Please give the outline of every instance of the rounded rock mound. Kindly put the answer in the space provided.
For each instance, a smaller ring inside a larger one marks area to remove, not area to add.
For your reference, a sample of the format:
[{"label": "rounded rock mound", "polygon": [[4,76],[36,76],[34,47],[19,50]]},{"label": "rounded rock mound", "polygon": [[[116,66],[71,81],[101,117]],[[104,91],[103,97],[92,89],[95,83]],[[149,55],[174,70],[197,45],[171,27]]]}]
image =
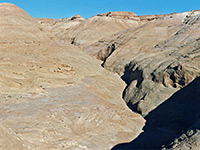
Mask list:
[{"label": "rounded rock mound", "polygon": [[0,39],[0,43],[3,44],[23,43],[34,43],[38,41],[43,42],[50,40],[50,37],[48,37],[48,34],[43,31],[44,29],[40,26],[38,22],[33,19],[30,15],[20,8],[13,4],[5,3],[1,3],[0,6],[0,34],[1,32]]}]

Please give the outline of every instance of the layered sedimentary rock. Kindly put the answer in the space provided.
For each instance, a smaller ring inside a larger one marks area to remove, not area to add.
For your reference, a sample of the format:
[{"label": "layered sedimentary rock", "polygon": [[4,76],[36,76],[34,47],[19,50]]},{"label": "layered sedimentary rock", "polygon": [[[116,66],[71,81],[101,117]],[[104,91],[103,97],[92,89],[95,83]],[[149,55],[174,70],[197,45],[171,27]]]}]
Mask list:
[{"label": "layered sedimentary rock", "polygon": [[[58,34],[58,37],[62,40],[66,41],[70,41],[73,44],[79,46],[83,48],[92,44],[102,38],[113,34],[125,29],[127,29],[131,27],[137,27],[141,24],[140,21],[136,20],[129,19],[129,15],[128,13],[122,14],[124,13],[107,13],[113,15],[101,14],[103,15],[98,15],[84,21],[80,24],[75,26],[64,32],[60,32],[60,34]],[[133,15],[134,16],[135,16],[134,12]]]},{"label": "layered sedimentary rock", "polygon": [[[103,61],[116,49],[119,51],[123,51],[122,53],[129,50],[132,54],[134,51],[128,49],[147,49],[166,39],[172,35],[175,31],[179,29],[179,25],[186,21],[191,15],[197,14],[200,12],[198,11],[191,11],[193,12],[177,13],[162,15],[154,15],[138,16],[134,17],[137,18],[143,22],[142,26],[136,27],[138,28],[133,27],[126,30],[124,30],[110,36],[105,37],[94,43],[85,48],[84,49],[85,52],[90,54]],[[156,37],[158,36],[159,38]],[[130,57],[132,56],[131,54]]]},{"label": "layered sedimentary rock", "polygon": [[0,5],[0,60],[0,91],[0,149],[35,149],[94,149],[110,149],[113,145],[123,142],[127,142],[135,138],[142,132],[142,128],[144,124],[144,119],[139,115],[130,111],[121,98],[122,91],[125,85],[118,76],[111,73],[100,67],[100,62],[82,52],[77,48],[72,45],[54,42],[56,38],[29,15],[15,5],[5,3]]},{"label": "layered sedimentary rock", "polygon": [[69,20],[84,20],[84,18],[78,14],[74,16]]},{"label": "layered sedimentary rock", "polygon": [[[83,22],[80,24],[75,26],[64,32],[59,32],[61,33],[56,36],[63,41],[69,41],[73,44],[79,46],[84,49],[86,49],[85,51],[91,54],[91,53],[88,47],[89,46],[98,41],[101,41],[102,38],[111,36],[114,34],[127,29],[131,28],[131,27],[135,29],[136,28],[143,25],[148,22],[154,20],[160,19],[164,16],[169,16],[169,14],[165,15],[155,15],[137,16],[135,13],[131,12],[123,12],[117,11],[119,12],[111,12],[100,14],[97,15],[91,18],[87,19]],[[93,47],[92,45],[91,50]]]},{"label": "layered sedimentary rock", "polygon": [[[118,144],[113,149],[189,149],[199,149],[199,133],[200,103],[199,98],[200,78],[200,11],[195,11],[162,15],[156,15],[138,16],[131,12],[112,12],[101,14],[85,20],[79,15],[69,18],[60,20],[54,19],[39,19],[35,20],[25,12],[13,4],[0,4],[0,64],[0,139],[0,149],[109,149]],[[123,97],[129,107],[134,111],[142,114],[145,119],[128,109],[121,97]],[[73,45],[83,47],[83,52]],[[96,60],[92,55],[103,61]],[[147,121],[144,127],[144,119]],[[121,81],[120,76],[125,82]],[[70,43],[60,41],[69,41]],[[131,142],[126,144],[123,142]]]},{"label": "layered sedimentary rock", "polygon": [[144,132],[139,135],[136,139],[129,143],[125,144],[120,144],[114,147],[113,150],[120,150],[127,149],[125,150],[142,149],[161,149],[165,150],[168,149],[185,150],[189,149],[198,150],[199,148],[199,127],[200,111],[199,113],[200,105],[200,91],[199,93],[200,87],[200,78],[198,77],[190,83],[175,93],[167,100],[152,111],[145,117],[146,121],[146,124],[144,128]]},{"label": "layered sedimentary rock", "polygon": [[[62,20],[48,19],[41,19],[43,18],[36,19],[43,25],[49,28],[56,36],[59,40],[67,42],[71,42],[70,43],[85,49],[85,51],[89,53],[90,54],[94,53],[95,50],[91,50],[95,47],[92,44],[98,41],[102,41],[101,39],[105,37],[111,38],[113,34],[118,33],[116,32],[122,31],[131,27],[134,29],[145,24],[146,23],[155,20],[157,20],[169,17],[178,18],[182,18],[182,19],[188,14],[175,14],[177,13],[162,15],[153,15],[137,16],[135,13],[131,12],[107,12],[109,13],[99,14],[91,18],[85,20],[79,15],[77,15],[71,18]],[[91,47],[89,46],[92,45]]]},{"label": "layered sedimentary rock", "polygon": [[[191,53],[198,47],[199,31],[199,24],[198,15],[199,11],[192,12],[184,13],[165,17],[161,19],[150,22],[136,29],[132,28],[118,33],[102,40],[92,45],[84,50],[100,59],[104,61],[103,65],[106,69],[118,73],[127,84],[127,86],[124,92],[124,98],[127,103],[135,101],[133,104],[137,104],[141,99],[143,104],[145,98],[157,100],[157,102],[152,102],[153,105],[157,106],[173,93],[193,80],[199,73],[199,71],[189,70],[188,66],[191,62],[191,66],[196,65],[197,69],[199,68],[198,63],[198,50],[194,59],[187,58],[187,67],[182,66],[187,57],[182,58],[183,62],[179,60],[180,55],[187,55],[187,53]],[[147,107],[143,107],[149,111],[141,111],[145,114],[151,111],[151,106]],[[146,79],[149,80],[148,85],[140,85],[144,84]],[[164,70],[168,74],[162,75]],[[154,83],[160,87],[155,88]],[[154,97],[159,95],[160,98]],[[164,87],[163,93],[161,92]],[[160,76],[158,80],[158,76]]]},{"label": "layered sedimentary rock", "polygon": [[138,16],[134,13],[132,12],[122,12],[118,11],[116,12],[110,12],[102,14],[96,15],[99,16],[105,16],[114,18],[125,19],[134,19]]},{"label": "layered sedimentary rock", "polygon": [[[140,113],[144,116],[147,122],[144,128],[144,131],[139,137],[128,144],[122,144],[115,147],[112,149],[161,149],[164,145],[168,143],[173,139],[180,142],[172,142],[171,147],[178,147],[186,148],[197,147],[198,143],[198,128],[194,129],[194,135],[187,133],[191,131],[190,127],[199,119],[199,94],[200,58],[200,35],[200,19],[199,10],[181,14],[174,14],[171,16],[166,16],[160,19],[149,22],[142,26],[135,29],[129,29],[111,36],[111,39],[105,38],[91,46],[96,47],[95,51],[97,58],[104,60],[102,66],[111,71],[118,73],[127,85],[123,94],[124,99],[131,109]],[[191,142],[193,146],[188,146]],[[185,140],[179,140],[185,137]],[[186,134],[181,135],[184,131]]]},{"label": "layered sedimentary rock", "polygon": [[[31,16],[18,7],[14,5],[8,4],[1,4],[0,7],[0,33],[1,31],[0,38],[0,43],[3,44],[8,44],[19,43],[24,44],[39,43],[48,41],[51,37],[50,33],[46,30],[46,28],[41,27]],[[6,39],[5,37],[6,34]]]},{"label": "layered sedimentary rock", "polygon": [[60,39],[59,34],[63,32],[65,32],[70,28],[75,26],[79,24],[83,21],[84,21],[84,18],[77,14],[77,15],[74,16],[70,18],[56,19],[42,18],[38,18],[36,19],[41,25],[49,30],[52,34],[58,38],[59,41]]}]

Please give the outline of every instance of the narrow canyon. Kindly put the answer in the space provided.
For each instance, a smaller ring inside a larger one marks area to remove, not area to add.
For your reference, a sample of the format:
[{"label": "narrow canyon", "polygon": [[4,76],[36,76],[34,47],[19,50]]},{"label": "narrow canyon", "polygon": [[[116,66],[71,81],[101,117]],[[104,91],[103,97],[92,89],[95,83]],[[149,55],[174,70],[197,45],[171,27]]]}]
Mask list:
[{"label": "narrow canyon", "polygon": [[162,15],[151,15],[139,16],[132,12],[125,12],[121,11],[98,14],[86,20],[78,14],[70,18],[57,19],[45,18],[34,18],[16,5],[7,3],[0,3],[0,134],[0,150],[110,150],[188,150],[199,150],[200,144],[200,17],[200,9],[188,12],[166,14]]}]

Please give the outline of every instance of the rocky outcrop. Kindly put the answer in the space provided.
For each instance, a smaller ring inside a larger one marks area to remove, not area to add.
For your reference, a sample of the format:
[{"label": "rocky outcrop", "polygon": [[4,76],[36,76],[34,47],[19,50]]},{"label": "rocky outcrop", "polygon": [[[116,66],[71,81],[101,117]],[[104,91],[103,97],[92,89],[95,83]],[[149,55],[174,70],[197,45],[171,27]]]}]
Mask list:
[{"label": "rocky outcrop", "polygon": [[97,16],[105,16],[114,18],[125,19],[134,19],[134,17],[138,16],[134,13],[132,12],[128,12],[118,11],[116,12],[110,12],[102,14],[98,14]]},{"label": "rocky outcrop", "polygon": [[[114,149],[195,149],[199,147],[199,130],[200,106],[199,101],[200,63],[200,11],[195,11],[162,15],[138,16],[130,12],[111,12],[95,16],[86,20],[78,15],[73,17],[60,20],[54,19],[37,19],[39,23],[26,13],[15,5],[5,3],[0,5],[0,71],[0,100],[0,149],[86,149],[90,150],[97,149],[110,149],[115,145]],[[86,54],[73,45],[81,46],[85,52],[100,59],[103,63]],[[134,112],[127,108],[126,103]],[[143,118],[137,113],[142,114]],[[122,100],[122,94],[125,101]]]},{"label": "rocky outcrop", "polygon": [[[199,107],[199,97],[198,93],[199,89],[198,83],[200,74],[199,57],[200,47],[199,43],[200,21],[200,11],[193,11],[182,13],[176,13],[164,15],[136,16],[137,15],[127,13],[125,17],[119,13],[107,13],[93,17],[98,18],[128,20],[137,21],[138,25],[107,36],[88,46],[83,49],[86,53],[94,56],[103,61],[102,66],[108,70],[119,74],[127,85],[123,93],[123,97],[128,106],[134,111],[142,114],[146,121],[145,127],[143,128],[144,132],[139,135],[136,139],[129,143],[118,145],[112,149],[181,149],[198,148],[199,129],[194,124],[198,123],[199,115],[198,111]],[[72,44],[76,44],[78,38],[80,38],[78,33],[72,40]],[[81,27],[77,27],[74,31],[78,31]],[[82,39],[87,38],[86,32]],[[82,24],[83,27],[90,19]],[[94,26],[94,21],[90,23]]]},{"label": "rocky outcrop", "polygon": [[[26,45],[35,43],[39,44],[43,42],[47,41],[51,39],[51,35],[46,29],[46,28],[41,27],[38,22],[34,20],[31,16],[18,7],[12,4],[4,3],[5,4],[0,4],[0,34],[1,32],[0,39],[0,44],[13,44],[15,43],[28,44]],[[6,34],[6,39],[5,37]]]},{"label": "rocky outcrop", "polygon": [[[109,13],[99,14],[91,18],[86,20],[80,24],[71,28],[68,30],[59,34],[58,35],[59,39],[69,41],[73,44],[79,46],[84,49],[86,53],[92,54],[90,53],[95,53],[96,51],[91,49],[96,48],[92,44],[93,44],[98,41],[100,42],[102,41],[101,39],[105,37],[106,38],[110,36],[110,40],[112,36],[112,35],[124,30],[128,29],[132,27],[134,29],[145,24],[146,23],[150,21],[159,19],[163,17],[165,15],[157,15],[141,16],[137,16],[135,13],[131,12],[107,12]],[[88,48],[91,44],[92,45],[92,46]]]},{"label": "rocky outcrop", "polygon": [[[144,132],[138,136],[138,138],[127,144],[120,144],[112,149],[162,149],[162,147],[168,149],[172,148],[183,149],[195,148],[198,144],[198,128],[192,128],[194,123],[199,120],[199,80],[200,72],[199,57],[200,51],[199,34],[200,16],[198,11],[193,12],[189,12],[184,18],[180,17],[185,15],[185,13],[180,15],[175,14],[176,17],[164,17],[163,20],[156,20],[148,23],[136,29],[130,29],[114,35],[115,39],[102,41],[96,44],[96,50],[104,44],[104,47],[108,47],[104,51],[105,56],[100,58],[105,61],[102,65],[109,70],[118,73],[127,85],[123,94],[124,99],[130,108],[134,111],[141,113],[146,120],[146,126],[143,128]],[[171,143],[170,144],[166,146],[167,143]]]},{"label": "rocky outcrop", "polygon": [[[107,39],[97,42],[95,52],[102,48],[96,56],[104,61],[103,66],[109,70],[118,73],[127,84],[127,86],[124,92],[123,96],[125,100],[132,109],[141,113],[145,116],[173,94],[175,92],[189,83],[196,77],[199,75],[198,56],[198,42],[199,37],[198,33],[199,29],[198,27],[199,21],[198,16],[198,12],[192,12],[181,14],[175,14],[175,17],[168,17],[148,23],[136,29],[130,29],[111,36],[115,38],[110,40]],[[188,56],[193,53],[192,58]],[[189,22],[185,21],[189,18]],[[186,14],[185,18],[182,17]]]},{"label": "rocky outcrop", "polygon": [[60,41],[60,39],[59,34],[63,32],[65,32],[72,27],[73,27],[79,24],[83,21],[84,21],[84,18],[77,14],[77,15],[74,16],[70,18],[56,19],[40,18],[35,19],[44,27],[48,29],[52,34],[58,38],[58,41]]},{"label": "rocky outcrop", "polygon": [[122,142],[129,142],[138,136],[142,131],[145,121],[140,115],[132,112],[128,109],[121,97],[123,89],[125,85],[118,76],[105,70],[100,66],[101,62],[84,53],[77,48],[70,44],[56,42],[51,38],[55,38],[49,31],[41,29],[44,28],[25,12],[16,6],[11,4],[0,4],[0,42],[1,40],[0,49],[0,67],[1,71],[0,76],[0,123],[0,149],[73,149],[109,149],[115,145]]},{"label": "rocky outcrop", "polygon": [[70,19],[73,20],[84,20],[84,18],[78,14],[74,16]]},{"label": "rocky outcrop", "polygon": [[173,140],[173,141],[168,144],[164,146],[163,150],[177,150],[181,149],[188,150],[198,150],[200,146],[200,128],[199,130],[200,125],[200,121],[199,119],[193,124],[195,125],[193,125],[178,137]]},{"label": "rocky outcrop", "polygon": [[[135,29],[138,27],[143,25],[148,22],[158,20],[163,20],[163,18],[167,18],[171,20],[177,20],[175,19],[182,20],[187,14],[188,13],[175,14],[177,13],[162,15],[153,15],[137,16],[135,13],[131,12],[107,12],[109,13],[99,14],[91,18],[85,20],[79,15],[77,15],[71,18],[59,20],[51,19],[50,20],[41,18],[37,19],[40,23],[48,28],[57,38],[63,42],[69,42],[84,49],[87,53],[96,55],[98,53],[98,58],[102,57],[104,50],[103,52],[99,54],[98,51],[94,48],[96,48],[96,43],[94,43],[98,41],[100,42],[116,37],[112,34],[117,34],[119,32],[130,28]],[[101,39],[104,38],[106,39]]]},{"label": "rocky outcrop", "polygon": [[125,144],[120,144],[113,148],[113,150],[120,150],[127,149],[125,150],[140,149],[176,149],[180,150],[191,149],[198,150],[199,142],[199,120],[200,114],[199,110],[200,106],[200,98],[199,100],[200,92],[199,94],[200,86],[200,78],[198,77],[193,81],[183,88],[175,93],[168,99],[151,112],[145,117],[146,121],[145,127],[143,128],[144,132],[139,135],[136,139],[129,143]]},{"label": "rocky outcrop", "polygon": [[[199,11],[192,11],[190,12],[181,13],[177,13],[162,15],[154,15],[140,16],[136,16],[137,20],[141,22],[140,26],[136,28],[134,27],[117,33],[103,38],[85,48],[84,49],[85,52],[96,57],[97,58],[103,61],[111,54],[110,48],[113,44],[114,45],[116,50],[123,51],[123,53],[127,54],[128,53],[132,58],[132,53],[137,53],[140,49],[142,50],[151,48],[160,42],[161,42],[170,37],[175,32],[179,29],[178,25],[179,25],[186,21],[187,19],[190,15],[194,15],[199,13]],[[126,59],[123,59],[128,61],[131,60],[126,58],[130,56],[126,56],[125,55]],[[134,49],[136,50],[129,50],[131,49],[135,48]],[[157,38],[158,35],[161,38]]]},{"label": "rocky outcrop", "polygon": [[88,19],[64,32],[63,31],[58,34],[58,37],[63,41],[69,41],[73,44],[78,46],[85,47],[91,44],[92,44],[102,38],[113,34],[125,29],[127,29],[131,27],[138,27],[140,23],[138,21],[127,19],[123,19],[111,17],[103,16],[95,16],[89,19]]}]

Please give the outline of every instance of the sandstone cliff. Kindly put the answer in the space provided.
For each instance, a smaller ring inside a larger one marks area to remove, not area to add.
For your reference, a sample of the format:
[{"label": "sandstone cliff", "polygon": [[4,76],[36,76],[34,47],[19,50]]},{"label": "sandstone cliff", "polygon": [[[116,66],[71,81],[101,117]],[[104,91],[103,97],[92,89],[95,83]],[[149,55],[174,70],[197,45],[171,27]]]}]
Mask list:
[{"label": "sandstone cliff", "polygon": [[[80,149],[86,149],[90,150],[97,149],[110,149],[116,145],[112,150],[152,149],[198,149],[199,145],[200,93],[200,17],[200,11],[194,11],[161,15],[154,15],[138,16],[131,12],[110,12],[97,15],[89,19],[84,19],[79,15],[69,18],[61,19],[33,18],[15,5],[5,3],[0,5],[0,81],[0,140],[0,149]],[[127,109],[127,104],[131,110]],[[143,117],[136,113],[140,113]]]},{"label": "sandstone cliff", "polygon": [[[165,16],[161,19],[159,19],[149,22],[142,26],[135,29],[129,29],[110,36],[110,40],[106,38],[90,46],[96,47],[94,55],[97,51],[98,52],[96,56],[104,61],[102,66],[108,70],[118,73],[127,85],[123,94],[124,99],[129,107],[134,111],[141,113],[145,118],[147,122],[144,128],[144,132],[139,137],[128,144],[122,144],[113,148],[116,149],[160,149],[172,139],[180,139],[183,137],[182,132],[190,132],[190,128],[199,118],[199,84],[200,68],[199,61],[200,47],[199,43],[200,23],[200,11],[193,11],[188,13],[174,14],[171,16]],[[194,148],[195,150],[195,144],[199,144],[198,135],[198,128],[196,128],[193,133],[180,142],[176,142],[172,143],[172,147]],[[194,146],[187,146],[191,143]]]},{"label": "sandstone cliff", "polygon": [[4,3],[0,5],[0,57],[1,61],[0,70],[0,100],[0,149],[34,149],[43,149],[41,150],[50,149],[109,149],[118,143],[130,141],[138,136],[142,131],[145,120],[139,115],[130,111],[121,98],[122,91],[125,85],[118,76],[111,73],[100,67],[100,62],[84,53],[72,45],[55,42],[56,38],[29,15],[18,7],[12,4]]},{"label": "sandstone cliff", "polygon": [[36,19],[41,25],[49,30],[52,34],[58,38],[59,41],[60,39],[59,34],[63,32],[65,32],[70,29],[70,28],[75,26],[79,24],[83,21],[84,21],[84,18],[77,14],[77,15],[74,16],[70,18],[56,19],[42,18],[38,18]]},{"label": "sandstone cliff", "polygon": [[[24,45],[27,44],[35,43],[39,44],[39,43],[48,41],[51,37],[50,33],[46,30],[46,28],[41,27],[35,19],[34,19],[28,14],[18,7],[14,5],[4,3],[6,4],[0,4],[0,33],[1,31],[0,38],[0,43],[3,44],[10,44],[19,43]],[[5,37],[6,34],[6,39]]]},{"label": "sandstone cliff", "polygon": [[[121,13],[114,13],[115,14],[113,15],[108,15],[104,14],[95,16],[84,21],[82,23],[75,26],[64,32],[61,32],[56,35],[60,38],[59,39],[66,41],[70,41],[73,44],[79,46],[83,47],[82,48],[90,45],[102,38],[113,34],[125,29],[127,29],[131,27],[138,27],[141,23],[137,20],[133,20],[128,18],[130,17],[124,17],[129,15]],[[110,13],[110,14],[114,14],[112,13]]]},{"label": "sandstone cliff", "polygon": [[200,111],[199,113],[200,106],[200,102],[199,98],[200,94],[199,89],[200,91],[200,78],[198,77],[186,86],[175,93],[168,99],[164,103],[160,104],[157,108],[150,112],[148,116],[145,117],[146,121],[146,124],[144,128],[144,132],[137,137],[138,138],[127,144],[120,144],[114,147],[113,150],[119,150],[127,149],[125,150],[140,149],[160,149],[167,150],[165,149],[185,150],[190,149],[195,150],[199,150],[199,127]]},{"label": "sandstone cliff", "polygon": [[[124,92],[124,98],[127,103],[135,101],[134,105],[140,100],[145,101],[145,97],[149,99],[157,99],[158,105],[165,99],[180,88],[188,84],[199,74],[198,56],[198,50],[194,56],[194,60],[186,56],[193,52],[198,46],[199,32],[198,24],[199,26],[199,11],[190,12],[181,14],[175,14],[153,21],[149,22],[142,26],[136,29],[132,28],[118,33],[102,40],[90,46],[90,48],[83,50],[89,53],[104,61],[103,66],[109,70],[118,73],[127,84],[127,86]],[[149,80],[147,85],[142,85],[146,79]],[[95,51],[89,51],[92,47],[96,47]],[[161,98],[153,98],[153,97],[157,95]],[[159,91],[154,91],[153,89],[159,89]],[[145,107],[145,109],[149,109],[152,107]],[[155,84],[160,87],[155,88]],[[164,93],[162,98],[162,88]],[[198,68],[193,69],[194,65]],[[151,110],[144,112],[146,114]],[[183,57],[181,60],[179,56]],[[185,63],[186,67],[183,67]],[[148,88],[149,92],[146,92]],[[148,98],[148,94],[151,98],[149,98]]]}]

